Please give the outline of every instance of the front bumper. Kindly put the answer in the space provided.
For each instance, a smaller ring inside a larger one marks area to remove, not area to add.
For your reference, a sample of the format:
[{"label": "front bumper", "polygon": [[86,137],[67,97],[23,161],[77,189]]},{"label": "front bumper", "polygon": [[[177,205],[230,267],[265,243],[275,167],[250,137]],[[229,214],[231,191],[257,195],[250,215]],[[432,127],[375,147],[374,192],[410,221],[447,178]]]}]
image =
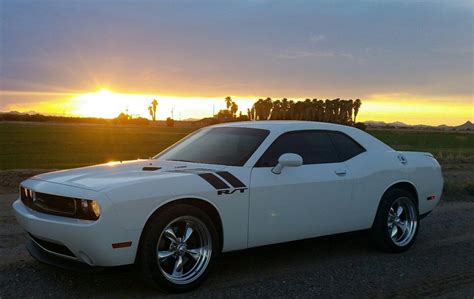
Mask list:
[{"label": "front bumper", "polygon": [[[47,250],[43,247],[39,248],[47,252],[48,256],[54,255],[65,263],[69,261],[85,264],[91,266],[99,266],[103,267],[125,265],[134,263],[138,243],[140,234],[139,231],[124,230],[119,224],[120,220],[112,216],[100,218],[96,221],[75,219],[41,213],[28,208],[18,199],[13,203],[13,207],[17,221],[33,238],[38,240],[35,245],[40,245],[42,240],[47,244],[58,244],[57,248],[66,247],[68,253],[66,254],[60,250],[51,249]],[[131,240],[132,246],[124,248],[113,248],[111,244],[118,243]],[[37,250],[30,250],[31,255],[41,261],[46,262],[51,259],[38,258]]]},{"label": "front bumper", "polygon": [[27,244],[26,247],[31,256],[40,262],[58,267],[63,269],[68,270],[79,272],[88,272],[86,273],[95,272],[100,272],[106,268],[95,266],[91,266],[85,263],[67,258],[62,257],[56,254],[51,253],[42,247],[32,239],[30,239]]}]

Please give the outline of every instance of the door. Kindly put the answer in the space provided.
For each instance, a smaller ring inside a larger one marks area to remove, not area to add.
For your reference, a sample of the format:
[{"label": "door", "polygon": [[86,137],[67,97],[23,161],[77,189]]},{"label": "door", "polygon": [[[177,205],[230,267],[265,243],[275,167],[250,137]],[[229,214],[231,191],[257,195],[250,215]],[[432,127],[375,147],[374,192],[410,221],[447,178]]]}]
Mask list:
[{"label": "door", "polygon": [[[327,131],[297,131],[285,133],[276,139],[263,155],[252,170],[250,182],[249,234],[249,247],[301,239],[336,233],[350,230],[351,174],[339,157]],[[285,167],[280,174],[274,174],[271,170],[278,162],[278,158],[285,153],[294,153],[300,155],[303,159],[303,165],[296,167]]]}]

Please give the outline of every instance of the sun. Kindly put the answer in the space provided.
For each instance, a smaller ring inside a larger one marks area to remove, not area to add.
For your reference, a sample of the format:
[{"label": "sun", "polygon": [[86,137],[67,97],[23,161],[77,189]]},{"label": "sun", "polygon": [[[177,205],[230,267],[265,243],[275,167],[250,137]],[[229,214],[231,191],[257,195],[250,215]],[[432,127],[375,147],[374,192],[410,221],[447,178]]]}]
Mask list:
[{"label": "sun", "polygon": [[113,96],[113,93],[107,89],[105,88],[100,89],[97,93],[97,95],[103,97],[101,98],[105,98]]}]

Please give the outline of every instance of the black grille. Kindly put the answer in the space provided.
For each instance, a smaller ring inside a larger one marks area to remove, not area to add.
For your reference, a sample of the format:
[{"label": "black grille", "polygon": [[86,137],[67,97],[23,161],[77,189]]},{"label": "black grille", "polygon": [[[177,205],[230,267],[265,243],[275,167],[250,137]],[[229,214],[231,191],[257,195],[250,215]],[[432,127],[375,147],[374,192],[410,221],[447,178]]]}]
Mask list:
[{"label": "black grille", "polygon": [[76,213],[76,207],[75,200],[71,198],[64,197],[47,194],[41,193],[35,193],[36,196],[33,200],[33,204],[40,208],[40,209],[47,210],[52,212],[68,214],[73,215]]},{"label": "black grille", "polygon": [[39,245],[45,249],[51,252],[71,257],[75,258],[76,257],[66,246],[59,244],[51,242],[36,238],[36,237],[30,234],[28,235]]}]

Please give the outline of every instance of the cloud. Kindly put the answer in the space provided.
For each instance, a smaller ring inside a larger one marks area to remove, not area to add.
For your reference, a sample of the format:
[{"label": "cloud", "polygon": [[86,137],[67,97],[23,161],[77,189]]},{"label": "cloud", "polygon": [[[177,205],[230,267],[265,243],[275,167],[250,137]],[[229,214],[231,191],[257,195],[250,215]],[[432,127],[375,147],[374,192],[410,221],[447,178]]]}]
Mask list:
[{"label": "cloud", "polygon": [[324,35],[312,35],[310,38],[311,43],[315,44],[320,42],[324,40],[325,38],[326,40],[326,36]]},{"label": "cloud", "polygon": [[337,55],[333,52],[325,51],[312,50],[314,51],[300,50],[288,50],[276,55],[278,58],[287,59],[298,59],[302,58],[315,57],[319,58],[324,57],[334,57]]},{"label": "cloud", "polygon": [[272,56],[282,59],[294,59],[317,58],[336,58],[354,61],[361,64],[365,61],[356,57],[353,54],[341,52],[341,53],[333,51],[309,50],[289,49],[291,50],[286,50],[278,54]]}]

